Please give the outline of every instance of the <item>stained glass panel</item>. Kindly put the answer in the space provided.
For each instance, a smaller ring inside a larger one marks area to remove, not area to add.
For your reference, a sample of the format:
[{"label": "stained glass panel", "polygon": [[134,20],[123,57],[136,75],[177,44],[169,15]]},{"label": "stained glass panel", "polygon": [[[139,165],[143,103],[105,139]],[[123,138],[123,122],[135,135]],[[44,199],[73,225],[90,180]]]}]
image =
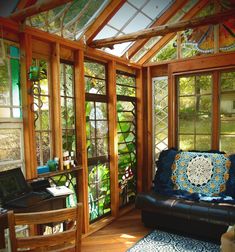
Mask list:
[{"label": "stained glass panel", "polygon": [[110,172],[108,163],[103,163],[105,164],[101,164],[93,165],[89,166],[88,182],[89,188],[89,203],[90,221],[92,222],[103,216],[111,211],[110,190]]},{"label": "stained glass panel", "polygon": [[120,207],[123,207],[129,203],[134,202],[136,193],[136,132],[136,90],[136,86],[135,77],[129,75],[125,73],[118,72],[116,76],[117,100],[117,117],[118,123],[117,127],[118,139],[118,174],[119,178],[120,198]]},{"label": "stained glass panel", "polygon": [[63,151],[67,151],[76,153],[76,144],[75,123],[75,107],[74,86],[74,70],[72,65],[61,63],[60,66],[60,72],[61,76],[60,81],[60,86],[61,106],[61,110],[62,132],[62,139]]},{"label": "stained glass panel", "polygon": [[158,77],[153,80],[153,96],[154,106],[153,104],[154,110],[153,116],[154,128],[154,153],[155,159],[158,159],[159,153],[163,150],[167,149],[168,147],[168,77]]},{"label": "stained glass panel", "polygon": [[85,62],[86,100],[85,108],[86,112],[86,128],[87,144],[88,166],[88,185],[90,222],[93,222],[106,215],[111,212],[110,185],[109,151],[109,142],[108,119],[108,107],[106,93],[106,66],[97,62],[87,61]]}]

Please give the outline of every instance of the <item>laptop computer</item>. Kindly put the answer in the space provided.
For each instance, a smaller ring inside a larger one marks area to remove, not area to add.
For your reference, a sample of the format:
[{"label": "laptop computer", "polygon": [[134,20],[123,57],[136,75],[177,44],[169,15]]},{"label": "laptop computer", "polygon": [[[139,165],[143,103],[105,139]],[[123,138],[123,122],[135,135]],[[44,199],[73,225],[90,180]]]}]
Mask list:
[{"label": "laptop computer", "polygon": [[43,192],[34,192],[30,186],[25,179],[25,178],[20,167],[18,168],[17,168],[1,172],[0,173],[0,195],[1,203],[3,207],[8,209],[11,208],[26,208],[34,205],[47,198],[51,197],[49,193]]}]

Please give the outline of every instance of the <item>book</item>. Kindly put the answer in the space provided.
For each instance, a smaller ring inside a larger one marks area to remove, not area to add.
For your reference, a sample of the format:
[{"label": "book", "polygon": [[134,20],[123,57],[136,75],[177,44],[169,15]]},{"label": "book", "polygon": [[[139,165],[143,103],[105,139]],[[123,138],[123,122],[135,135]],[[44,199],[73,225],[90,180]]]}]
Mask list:
[{"label": "book", "polygon": [[45,189],[54,196],[59,196],[73,194],[74,192],[72,190],[65,186],[58,186],[54,187],[49,187]]}]

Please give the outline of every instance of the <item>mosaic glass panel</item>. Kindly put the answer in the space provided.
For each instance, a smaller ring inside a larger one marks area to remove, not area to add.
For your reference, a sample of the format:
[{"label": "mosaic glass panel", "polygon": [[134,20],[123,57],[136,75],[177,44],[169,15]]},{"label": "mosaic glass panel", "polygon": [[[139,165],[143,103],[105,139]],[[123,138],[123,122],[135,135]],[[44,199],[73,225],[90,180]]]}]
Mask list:
[{"label": "mosaic glass panel", "polygon": [[117,102],[117,118],[118,126],[117,124],[118,142],[118,171],[120,194],[119,193],[120,201],[120,207],[123,207],[129,203],[134,202],[136,194],[137,173],[136,166],[136,116],[136,84],[135,77],[124,73],[118,72],[116,76]]},{"label": "mosaic glass panel", "polygon": [[63,151],[67,151],[76,153],[76,144],[75,123],[75,107],[74,86],[74,70],[72,65],[64,64],[66,63],[61,63],[60,66],[60,71],[61,75],[60,80],[60,85],[61,105],[61,109],[62,131],[62,141]]},{"label": "mosaic glass panel", "polygon": [[102,163],[104,164],[90,165],[88,168],[88,179],[89,205],[90,221],[93,222],[103,216],[110,213],[111,209],[110,187],[110,173],[109,164],[107,163]]},{"label": "mosaic glass panel", "polygon": [[19,53],[19,49],[15,46],[9,45],[8,43],[4,44],[4,48],[0,49],[5,51],[6,58],[2,59],[0,66],[0,77],[1,75],[0,84],[0,118],[18,118],[18,119],[22,117],[21,112],[21,108],[20,85],[20,72]]},{"label": "mosaic glass panel", "polygon": [[36,145],[37,165],[45,165],[49,159],[51,159],[51,140],[50,117],[50,96],[49,92],[48,73],[48,63],[44,60],[38,60],[34,59],[33,62],[34,66],[38,66],[40,69],[40,77],[38,81],[33,82],[32,91],[34,98],[34,103],[32,108],[34,113],[35,130],[36,136]]},{"label": "mosaic glass panel", "polygon": [[106,93],[106,66],[97,62],[87,61],[85,62],[86,100],[85,108],[86,114],[86,130],[87,144],[88,166],[88,183],[90,223],[91,223],[111,213],[110,188],[110,178],[109,155],[108,109]]}]

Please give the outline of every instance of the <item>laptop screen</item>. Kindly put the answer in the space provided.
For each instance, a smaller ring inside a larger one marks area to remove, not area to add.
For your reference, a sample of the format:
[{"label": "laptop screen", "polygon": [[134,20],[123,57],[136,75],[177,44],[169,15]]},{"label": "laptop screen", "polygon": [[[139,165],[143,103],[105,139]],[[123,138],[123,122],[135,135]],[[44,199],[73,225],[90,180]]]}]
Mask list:
[{"label": "laptop screen", "polygon": [[25,179],[23,174],[21,168],[17,168],[9,170],[1,172],[0,173],[0,196],[2,203],[6,203],[10,200],[17,198],[21,195],[30,191],[32,191],[31,190]]}]

